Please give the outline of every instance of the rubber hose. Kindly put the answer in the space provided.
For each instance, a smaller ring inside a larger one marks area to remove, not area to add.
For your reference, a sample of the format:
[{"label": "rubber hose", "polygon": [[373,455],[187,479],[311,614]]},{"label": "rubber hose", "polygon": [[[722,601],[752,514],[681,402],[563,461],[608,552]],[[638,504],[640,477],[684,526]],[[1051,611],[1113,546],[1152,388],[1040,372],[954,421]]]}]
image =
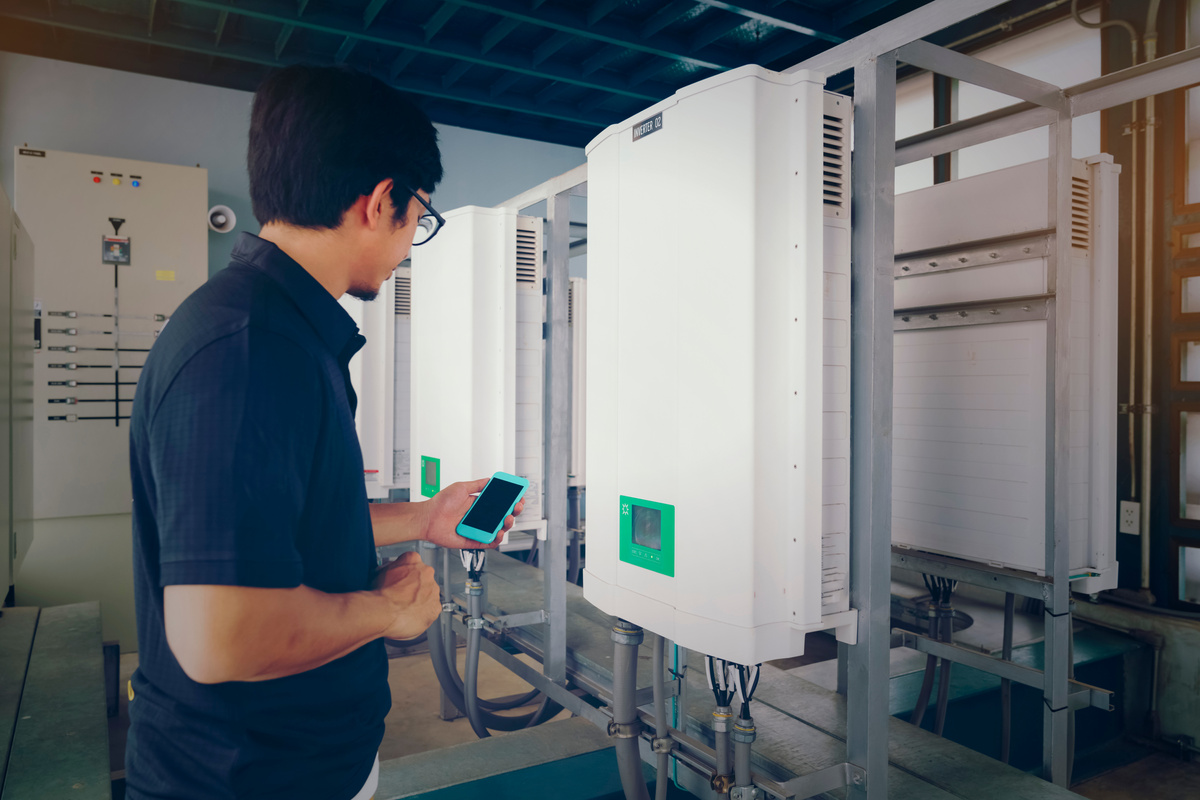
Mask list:
[{"label": "rubber hose", "polygon": [[[655,717],[655,736],[660,739],[668,738],[669,732],[667,723],[665,694],[663,682],[665,655],[665,640],[660,636],[656,636],[653,648],[653,701]],[[669,783],[669,755],[665,753],[658,753],[657,760],[656,790],[655,794],[656,800],[665,800]]]},{"label": "rubber hose", "polygon": [[[435,672],[443,691],[460,713],[469,719],[462,678],[458,676],[456,667],[451,666],[447,660],[443,636],[439,625],[430,627],[431,643],[430,652]],[[523,716],[505,716],[491,713],[481,709],[480,714],[487,728],[497,731],[513,731],[521,729],[528,725],[536,711]]]},{"label": "rubber hose", "polygon": [[910,718],[910,723],[917,727],[921,727],[924,716],[927,710],[932,692],[936,672],[937,658],[932,655],[927,655],[924,677],[916,705]]},{"label": "rubber hose", "polygon": [[531,728],[541,724],[551,719],[559,714],[563,709],[563,707],[546,695],[526,726],[527,728]]},{"label": "rubber hose", "polygon": [[[538,689],[533,689],[527,693],[511,699],[502,701],[483,698],[478,699],[480,707],[489,711],[503,711],[516,709],[534,702],[541,693]],[[456,665],[448,668],[447,672],[459,694],[465,696],[465,685]],[[440,623],[436,623],[430,629],[439,628],[434,636],[440,636]],[[449,650],[448,644],[443,653]],[[447,665],[449,665],[449,661],[444,661]],[[495,726],[490,726],[495,730]]]},{"label": "rubber hose", "polygon": [[938,701],[934,731],[936,735],[942,736],[944,731],[949,696],[952,662],[943,658],[941,668],[941,676],[938,689]]},{"label": "rubber hose", "polygon": [[[1006,764],[1010,763],[1011,753],[1012,695],[1011,679],[1001,679],[1001,731],[1000,758],[1002,762]],[[1005,661],[1011,661],[1012,657],[1015,607],[1015,594],[1008,592],[1005,599],[1004,626],[1002,656]]]},{"label": "rubber hose", "polygon": [[[635,697],[637,673],[638,645],[615,642],[613,670],[613,718],[615,723],[622,725],[634,723],[638,718]],[[622,738],[618,737],[615,745],[620,777],[626,800],[649,800],[649,793],[644,779],[638,738]]]},{"label": "rubber hose", "polygon": [[482,719],[481,709],[478,702],[477,685],[480,643],[482,628],[473,628],[468,631],[465,686],[465,697],[467,713],[471,726],[479,738],[489,738],[490,734]]}]

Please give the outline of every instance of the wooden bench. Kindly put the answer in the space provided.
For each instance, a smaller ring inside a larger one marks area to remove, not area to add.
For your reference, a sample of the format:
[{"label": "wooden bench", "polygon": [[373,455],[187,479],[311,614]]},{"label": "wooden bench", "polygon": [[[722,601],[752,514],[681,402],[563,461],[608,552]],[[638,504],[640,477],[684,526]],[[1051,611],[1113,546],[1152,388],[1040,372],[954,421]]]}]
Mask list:
[{"label": "wooden bench", "polygon": [[74,800],[111,800],[105,668],[98,603],[91,602],[48,608],[6,608],[0,620],[0,800],[35,800],[67,798]]}]

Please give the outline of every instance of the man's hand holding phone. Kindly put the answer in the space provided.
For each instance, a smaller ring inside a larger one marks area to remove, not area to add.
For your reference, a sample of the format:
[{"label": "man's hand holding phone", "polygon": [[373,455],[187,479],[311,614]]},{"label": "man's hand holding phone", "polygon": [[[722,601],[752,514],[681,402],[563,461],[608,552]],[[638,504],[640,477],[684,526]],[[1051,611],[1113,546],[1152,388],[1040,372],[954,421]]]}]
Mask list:
[{"label": "man's hand holding phone", "polygon": [[475,501],[475,495],[483,491],[491,478],[451,484],[429,500],[419,504],[425,515],[422,538],[440,546],[455,549],[496,549],[503,538],[503,533],[510,529],[523,509],[523,501],[518,503],[506,517],[499,535],[489,544],[463,537],[457,533],[457,528]]}]

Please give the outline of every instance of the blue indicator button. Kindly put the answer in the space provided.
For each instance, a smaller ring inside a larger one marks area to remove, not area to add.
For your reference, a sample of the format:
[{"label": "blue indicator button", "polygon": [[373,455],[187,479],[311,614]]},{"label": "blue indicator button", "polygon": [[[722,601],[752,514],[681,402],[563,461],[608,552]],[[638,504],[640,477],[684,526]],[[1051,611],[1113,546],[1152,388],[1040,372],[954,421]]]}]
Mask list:
[{"label": "blue indicator button", "polygon": [[133,180],[131,185],[135,188],[140,187],[140,181],[138,180]]}]

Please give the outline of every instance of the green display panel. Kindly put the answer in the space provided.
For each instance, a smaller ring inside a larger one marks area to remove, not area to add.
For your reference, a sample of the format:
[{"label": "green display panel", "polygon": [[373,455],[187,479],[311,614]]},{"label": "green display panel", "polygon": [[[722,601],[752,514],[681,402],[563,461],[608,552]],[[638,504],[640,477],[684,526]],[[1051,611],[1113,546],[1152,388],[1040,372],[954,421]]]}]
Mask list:
[{"label": "green display panel", "polygon": [[675,506],[620,495],[620,557],[622,561],[674,578],[675,536]]},{"label": "green display panel", "polygon": [[425,456],[421,456],[421,495],[428,498],[435,496],[440,490],[440,459]]}]

